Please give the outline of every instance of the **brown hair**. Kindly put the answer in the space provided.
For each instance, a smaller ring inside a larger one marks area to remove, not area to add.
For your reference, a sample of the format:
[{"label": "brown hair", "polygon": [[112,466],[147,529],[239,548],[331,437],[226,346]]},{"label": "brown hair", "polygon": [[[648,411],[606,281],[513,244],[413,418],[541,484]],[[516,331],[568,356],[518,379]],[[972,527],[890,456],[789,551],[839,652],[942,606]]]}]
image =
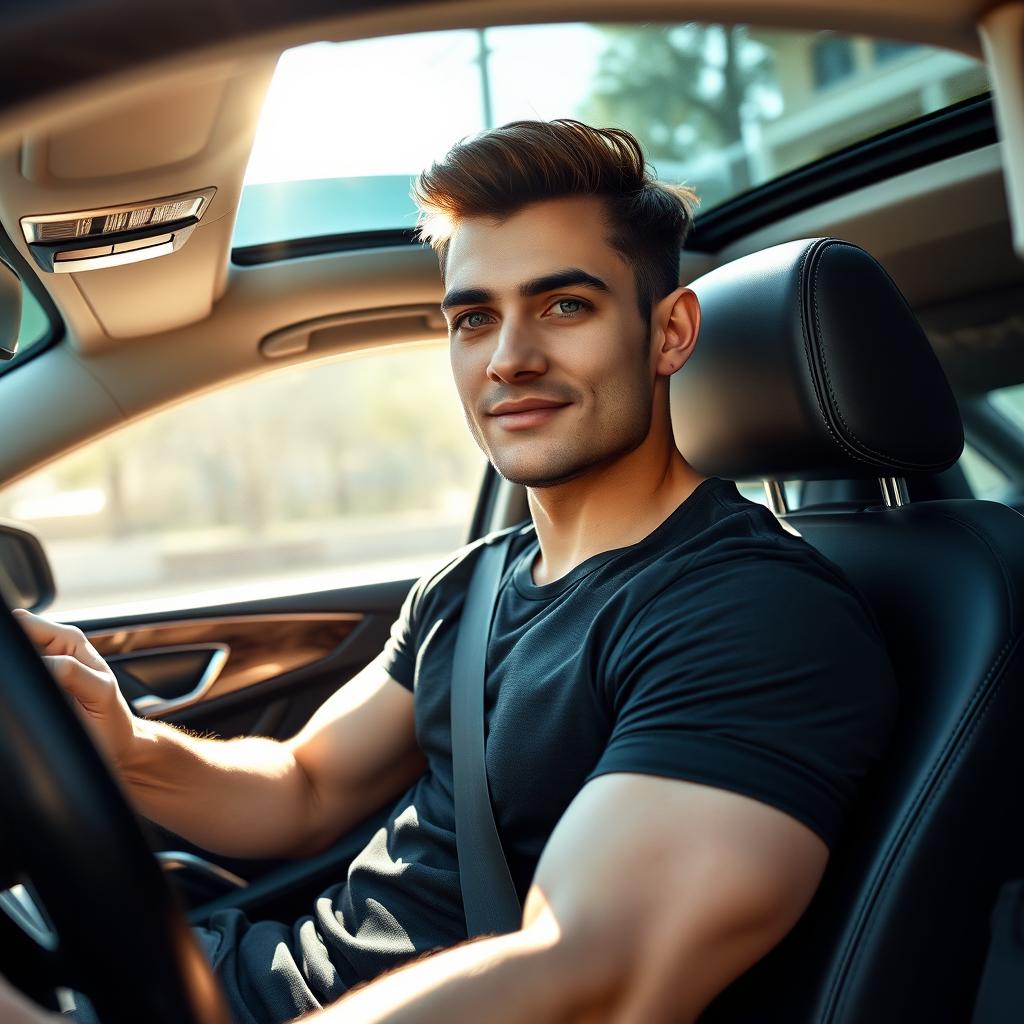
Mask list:
[{"label": "brown hair", "polygon": [[656,181],[647,167],[639,141],[625,129],[596,129],[576,120],[565,118],[549,121],[516,121],[458,142],[444,158],[419,175],[412,192],[420,211],[418,237],[432,244],[444,275],[448,244],[460,218],[485,215],[500,218],[511,216],[532,202],[573,195],[597,195],[605,200],[610,230],[609,243],[633,265],[640,312],[648,322],[653,304],[679,286],[678,255],[692,224],[693,209],[699,201],[693,188]]}]

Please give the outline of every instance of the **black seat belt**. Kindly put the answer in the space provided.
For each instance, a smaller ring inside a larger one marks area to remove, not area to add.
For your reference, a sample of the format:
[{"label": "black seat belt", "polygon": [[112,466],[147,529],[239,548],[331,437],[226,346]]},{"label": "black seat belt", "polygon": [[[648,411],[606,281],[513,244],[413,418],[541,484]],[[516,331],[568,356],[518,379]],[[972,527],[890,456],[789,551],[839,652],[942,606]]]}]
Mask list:
[{"label": "black seat belt", "polygon": [[494,822],[486,774],[484,732],[486,656],[492,618],[512,534],[507,534],[484,544],[471,578],[457,634],[452,669],[451,696],[451,722],[455,827],[459,872],[468,936],[516,931],[521,923],[521,908]]}]

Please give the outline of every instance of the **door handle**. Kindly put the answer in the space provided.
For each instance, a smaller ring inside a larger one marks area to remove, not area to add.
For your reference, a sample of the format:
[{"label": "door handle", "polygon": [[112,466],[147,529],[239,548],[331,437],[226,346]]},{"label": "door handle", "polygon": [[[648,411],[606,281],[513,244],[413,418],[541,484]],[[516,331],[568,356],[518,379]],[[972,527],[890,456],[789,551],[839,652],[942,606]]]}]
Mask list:
[{"label": "door handle", "polygon": [[146,649],[110,656],[107,660],[118,679],[135,713],[145,717],[158,717],[200,702],[211,689],[226,664],[231,648],[223,643],[205,643]]}]

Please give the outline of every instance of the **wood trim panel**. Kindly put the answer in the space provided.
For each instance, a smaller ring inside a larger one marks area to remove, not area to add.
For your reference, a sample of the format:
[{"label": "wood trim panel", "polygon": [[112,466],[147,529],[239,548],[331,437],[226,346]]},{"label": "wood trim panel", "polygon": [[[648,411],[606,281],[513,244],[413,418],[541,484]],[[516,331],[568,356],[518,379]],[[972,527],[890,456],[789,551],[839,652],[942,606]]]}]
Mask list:
[{"label": "wood trim panel", "polygon": [[208,701],[312,664],[332,654],[350,635],[365,616],[358,613],[297,613],[211,618],[140,625],[91,633],[88,638],[103,657],[199,644],[224,644],[229,650],[227,661],[203,700]]}]

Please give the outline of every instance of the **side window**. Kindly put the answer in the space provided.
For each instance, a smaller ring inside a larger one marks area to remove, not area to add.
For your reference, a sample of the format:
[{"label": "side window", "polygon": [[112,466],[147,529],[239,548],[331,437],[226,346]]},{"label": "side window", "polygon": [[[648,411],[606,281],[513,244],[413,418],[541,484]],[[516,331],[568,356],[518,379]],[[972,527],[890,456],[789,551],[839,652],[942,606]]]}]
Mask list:
[{"label": "side window", "polygon": [[[759,480],[736,480],[736,485],[741,495],[752,501],[768,507],[769,504],[763,481]],[[785,489],[787,506],[792,511],[799,507],[799,500],[800,481],[796,480],[783,481]]]},{"label": "side window", "polygon": [[966,443],[959,462],[975,499],[998,500],[1002,497],[1009,482],[1008,476],[991,462]]},{"label": "side window", "polygon": [[741,495],[751,501],[767,506],[767,498],[763,483],[761,480],[736,480],[735,484]]},{"label": "side window", "polygon": [[0,359],[0,375],[18,365],[22,357],[28,350],[53,337],[56,328],[47,313],[40,304],[34,293],[22,283],[21,288],[21,310],[17,343],[17,354],[11,359]]},{"label": "side window", "polygon": [[990,405],[1005,418],[1009,420],[1019,430],[1024,432],[1024,385],[1014,385],[997,389],[988,393],[987,398]]},{"label": "side window", "polygon": [[0,493],[0,516],[24,522],[41,536],[53,565],[59,595],[51,613],[68,618],[178,608],[419,576],[464,541],[485,464],[468,431],[450,373],[446,347],[434,344],[384,349],[291,368],[221,388],[145,418],[64,457]]},{"label": "side window", "polygon": [[19,334],[19,353],[33,346],[46,337],[50,329],[49,319],[33,293],[22,285],[22,304]]},{"label": "side window", "polygon": [[823,34],[813,43],[812,54],[815,87],[820,90],[828,87],[852,75],[855,69],[853,41],[848,37]]}]

